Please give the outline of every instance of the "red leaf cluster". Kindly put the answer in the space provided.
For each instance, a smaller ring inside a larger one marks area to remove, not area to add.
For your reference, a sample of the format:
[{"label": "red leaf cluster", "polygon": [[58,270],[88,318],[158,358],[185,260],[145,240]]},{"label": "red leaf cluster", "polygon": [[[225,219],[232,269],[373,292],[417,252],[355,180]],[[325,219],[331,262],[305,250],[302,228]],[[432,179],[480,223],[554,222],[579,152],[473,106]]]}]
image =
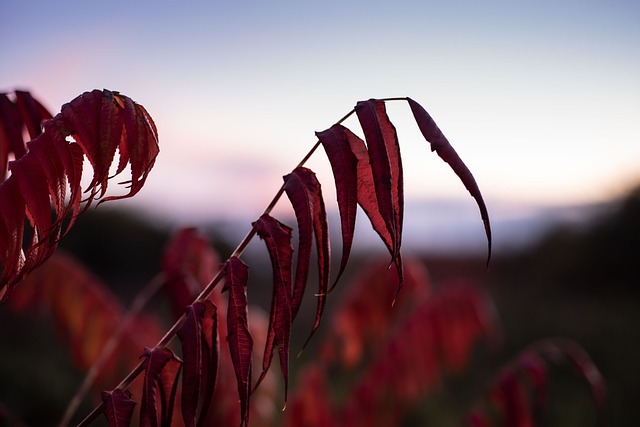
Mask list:
[{"label": "red leaf cluster", "polygon": [[[182,414],[186,425],[201,425],[210,419],[209,407],[212,396],[218,399],[216,365],[225,363],[225,352],[218,353],[218,335],[226,335],[240,402],[240,424],[248,423],[250,398],[267,375],[276,349],[284,382],[284,397],[287,401],[291,326],[304,298],[315,238],[319,281],[315,319],[309,337],[319,328],[327,296],[344,273],[350,254],[354,232],[357,206],[362,208],[390,253],[396,276],[392,303],[406,280],[401,252],[404,206],[402,161],[397,133],[386,112],[385,100],[371,99],[357,103],[354,109],[365,137],[364,141],[339,123],[317,135],[329,159],[334,175],[342,235],[342,256],[338,273],[330,286],[330,253],[327,218],[320,184],[313,172],[301,165],[284,177],[284,184],[273,203],[286,192],[296,216],[299,238],[295,263],[291,228],[270,216],[272,204],[254,224],[248,240],[256,233],[265,243],[272,263],[273,290],[269,322],[265,334],[261,373],[253,388],[251,384],[253,341],[247,310],[248,267],[238,258],[247,242],[242,243],[218,275],[214,275],[214,257],[206,256],[206,244],[195,237],[194,231],[185,230],[170,246],[163,263],[167,291],[172,297],[174,315],[180,316],[175,331],[182,341],[185,362],[179,361],[164,342],[146,352],[143,370],[146,376],[140,418],[145,425],[167,424],[171,420],[174,396],[182,396]],[[50,256],[59,239],[72,226],[76,216],[93,203],[133,196],[141,189],[158,153],[157,129],[144,108],[116,92],[93,90],[62,106],[61,113],[43,123],[43,133],[37,137],[41,120],[49,118],[35,102],[23,94],[16,94],[16,102],[0,100],[3,122],[18,123],[17,119],[4,120],[5,116],[22,118],[21,124],[3,125],[1,160],[12,154],[16,159],[8,166],[10,174],[0,185],[0,300],[23,277]],[[425,110],[411,99],[401,98],[408,101],[418,125],[431,146],[451,167],[478,203],[490,248],[491,238],[487,211],[473,177]],[[122,172],[128,165],[130,169],[129,191],[126,195],[106,197],[109,178]],[[113,393],[105,394],[105,406],[119,402],[124,406],[110,419],[117,420],[130,412],[129,396]],[[406,304],[418,306],[427,300],[422,287],[414,285],[425,281],[411,279]],[[229,296],[226,313],[210,292],[224,275]],[[90,183],[82,188],[83,162],[91,163],[93,171]],[[32,131],[32,141],[25,145],[17,136],[24,124]],[[366,329],[353,332],[353,344],[368,339]],[[375,308],[370,326],[390,324],[374,316],[387,310]],[[183,371],[182,393],[176,395],[177,375],[182,366]],[[356,315],[352,328],[367,317],[364,312]],[[468,333],[461,342],[474,339],[475,335]],[[81,200],[82,191],[89,194]]]},{"label": "red leaf cluster", "polygon": [[[141,397],[140,418],[142,425],[170,425],[174,411],[178,409],[184,426],[226,425],[247,424],[249,417],[251,395],[262,401],[268,395],[271,402],[274,386],[273,375],[265,372],[261,389],[252,393],[251,373],[260,358],[253,344],[254,340],[261,349],[267,346],[267,322],[259,314],[259,309],[253,307],[250,325],[246,292],[248,268],[238,257],[232,257],[223,266],[226,282],[222,290],[228,293],[228,299],[223,298],[223,294],[212,294],[209,299],[182,306],[184,319],[177,331],[181,344],[182,362],[166,347],[158,347],[146,351],[142,369],[145,373],[144,386],[150,390]],[[218,258],[208,241],[193,228],[178,230],[167,246],[164,256],[165,289],[175,308],[186,298],[194,299],[217,268],[212,261]],[[115,409],[118,414],[129,413],[129,423],[133,413],[126,412],[133,401],[131,395],[115,395],[116,390],[103,395],[103,407],[109,423],[116,421],[107,411]],[[257,420],[271,418],[271,414],[257,414]],[[179,365],[181,369],[182,381],[177,381]],[[225,351],[221,351],[221,342],[225,343]],[[240,412],[236,406],[240,396]]]},{"label": "red leaf cluster", "polygon": [[[19,116],[28,126],[32,140],[26,144],[26,150],[21,148],[20,124],[5,95],[0,97],[2,120],[0,143],[0,160],[3,166],[10,151],[16,159],[8,164],[9,176],[0,183],[0,300],[5,299],[7,291],[29,272],[42,263],[51,255],[59,239],[73,224],[75,217],[95,200],[105,201],[133,196],[141,189],[158,153],[157,130],[147,111],[127,97],[116,92],[95,90],[83,94],[63,106],[60,113],[43,123],[43,132],[37,136],[42,120],[49,117],[39,103],[24,94],[16,94]],[[130,179],[126,181],[129,191],[125,195],[105,197],[109,178],[123,172],[130,165]],[[91,182],[82,188],[83,163],[85,159],[91,164],[93,171]],[[113,175],[109,175],[118,150],[119,159]],[[89,194],[82,200],[83,191]],[[30,225],[25,228],[25,218]]]},{"label": "red leaf cluster", "polygon": [[[406,284],[395,305],[390,307],[399,279],[395,273],[385,272],[385,263],[378,263],[375,267],[363,268],[364,273],[352,283],[346,296],[332,319],[325,345],[321,352],[321,363],[306,367],[299,376],[297,387],[289,406],[287,425],[326,426],[347,426],[351,425],[390,426],[401,424],[403,412],[420,397],[437,387],[440,379],[446,372],[457,372],[466,365],[473,345],[483,339],[491,341],[497,337],[497,322],[487,296],[475,286],[459,279],[439,285],[436,291],[431,290],[426,272],[421,263],[409,258],[405,264]],[[330,391],[326,379],[337,372],[346,375],[357,375],[355,385],[348,391],[346,401],[340,403],[330,401]]]},{"label": "red leaf cluster", "polygon": [[498,375],[493,384],[486,392],[482,400],[476,404],[467,416],[467,425],[476,427],[499,425],[526,427],[540,424],[540,417],[546,405],[550,372],[552,367],[559,367],[573,372],[586,381],[590,388],[599,419],[602,421],[606,392],[604,382],[600,373],[586,352],[576,343],[570,340],[548,339],[533,344],[512,362]]},{"label": "red leaf cluster", "polygon": [[[15,289],[10,300],[13,307],[19,311],[25,313],[40,309],[51,314],[59,333],[71,350],[73,360],[83,371],[91,368],[101,354],[105,346],[125,319],[125,311],[115,296],[109,291],[107,287],[70,256],[58,252],[44,264],[27,277],[22,285]],[[145,315],[139,315],[125,327],[118,339],[115,350],[98,376],[95,388],[100,389],[106,387],[115,378],[123,376],[132,368],[143,347],[155,342],[161,334],[160,324],[152,317]]]}]

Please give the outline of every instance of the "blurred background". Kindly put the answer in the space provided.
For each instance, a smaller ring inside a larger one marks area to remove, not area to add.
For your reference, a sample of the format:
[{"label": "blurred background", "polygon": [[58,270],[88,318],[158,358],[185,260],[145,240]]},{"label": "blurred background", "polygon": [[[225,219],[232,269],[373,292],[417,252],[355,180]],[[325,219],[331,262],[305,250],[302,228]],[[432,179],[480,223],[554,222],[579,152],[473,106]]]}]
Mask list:
[{"label": "blurred background", "polygon": [[[423,258],[434,280],[465,274],[486,285],[496,301],[507,339],[496,367],[537,338],[560,335],[580,341],[601,369],[610,387],[610,425],[637,425],[640,342],[638,303],[640,240],[640,120],[640,3],[629,1],[422,2],[327,1],[315,4],[288,1],[188,2],[53,2],[27,1],[1,3],[0,90],[28,89],[53,112],[84,91],[105,88],[122,92],[145,106],[159,128],[161,152],[145,188],[136,197],[88,212],[63,242],[63,247],[78,256],[127,301],[159,270],[161,251],[172,229],[195,224],[208,232],[222,256],[228,255],[272,198],[286,175],[315,143],[314,132],[328,128],[362,99],[409,96],[425,106],[474,174],[486,200],[493,227],[495,256],[488,271],[484,267],[486,245],[477,207],[449,168],[427,148],[404,103],[389,104],[388,111],[397,129],[405,164],[406,208],[404,251]],[[28,422],[29,407],[39,395],[41,408],[64,405],[78,380],[61,367],[63,356],[51,351],[43,369],[57,378],[38,379],[13,375],[15,364],[54,346],[39,335],[43,325],[34,324],[29,335],[8,327],[10,314],[0,308],[3,349],[0,402],[16,408]],[[320,151],[308,163],[322,182],[334,237],[340,235],[329,163]],[[357,258],[384,253],[383,246],[361,217],[355,239]],[[275,214],[287,222],[292,215],[285,200],[276,207]],[[45,394],[52,380],[68,391]],[[254,244],[246,255],[259,261],[261,246]],[[454,399],[444,394],[431,411]],[[360,134],[352,118],[344,124]],[[18,396],[33,396],[29,404]]]}]

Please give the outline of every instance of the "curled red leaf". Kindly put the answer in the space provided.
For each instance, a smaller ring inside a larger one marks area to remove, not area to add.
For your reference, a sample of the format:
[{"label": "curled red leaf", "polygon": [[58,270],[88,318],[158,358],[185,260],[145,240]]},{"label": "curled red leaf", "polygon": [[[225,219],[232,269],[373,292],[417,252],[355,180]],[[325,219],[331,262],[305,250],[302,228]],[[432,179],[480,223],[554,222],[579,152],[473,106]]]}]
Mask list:
[{"label": "curled red leaf", "polygon": [[261,216],[254,225],[259,236],[266,244],[271,260],[273,275],[273,290],[267,340],[263,360],[263,370],[257,382],[256,388],[265,376],[271,364],[274,350],[277,346],[280,361],[280,365],[285,385],[285,403],[287,398],[288,384],[288,373],[291,325],[292,321],[291,313],[292,267],[293,249],[291,245],[292,231],[289,227],[266,214]]},{"label": "curled red leaf", "polygon": [[175,401],[175,396],[178,384],[177,379],[181,366],[181,362],[172,351],[166,348],[156,348],[152,349],[145,349],[145,374],[143,386],[143,392],[140,413],[140,425],[147,427],[170,426],[172,418]]},{"label": "curled red leaf", "polygon": [[224,265],[226,279],[223,291],[229,291],[227,315],[228,341],[230,354],[236,377],[241,409],[241,425],[248,425],[251,383],[253,339],[249,331],[246,287],[248,280],[248,267],[238,257],[231,257]]},{"label": "curled red leaf", "polygon": [[[145,109],[128,98],[115,92],[94,90],[83,94],[62,107],[61,112],[43,124],[44,132],[28,143],[26,151],[21,154],[16,139],[14,127],[6,125],[5,111],[11,111],[6,96],[0,96],[0,112],[3,125],[0,130],[0,144],[5,144],[5,138],[11,139],[11,150],[17,159],[9,164],[11,175],[0,183],[0,238],[0,265],[2,269],[0,277],[0,298],[26,274],[42,263],[50,256],[60,237],[73,225],[75,217],[95,200],[104,201],[134,196],[142,188],[158,153],[157,130]],[[128,194],[105,197],[109,178],[109,172],[117,149],[120,153],[120,162],[116,174],[122,172],[127,164],[132,170]],[[32,134],[36,133],[36,122],[48,117],[28,95],[18,95],[20,109],[28,112],[20,115]],[[93,169],[93,178],[86,188],[81,188],[82,164],[86,157]],[[0,148],[0,162],[10,150],[4,146]],[[89,193],[81,210],[83,190]],[[26,229],[20,225],[26,218],[30,224]],[[27,235],[32,237],[25,242]]]},{"label": "curled red leaf", "polygon": [[487,264],[491,256],[491,228],[487,209],[479,188],[471,172],[465,164],[426,110],[419,104],[410,98],[406,98],[420,130],[426,140],[430,143],[431,151],[435,151],[453,170],[463,183],[465,187],[476,201],[479,208],[484,226],[488,244],[488,251]]},{"label": "curled red leaf", "polygon": [[178,330],[177,334],[182,344],[183,364],[182,390],[181,401],[182,416],[186,426],[202,426],[205,421],[213,398],[217,377],[219,357],[219,344],[217,320],[217,307],[209,300],[202,302],[196,302],[186,308],[186,319],[182,327]]},{"label": "curled red leaf", "polygon": [[570,340],[564,339],[546,339],[533,344],[512,362],[500,373],[483,398],[471,411],[468,416],[469,424],[478,425],[478,420],[487,419],[486,414],[497,414],[504,418],[504,425],[534,425],[545,404],[548,378],[552,373],[551,367],[555,366],[573,371],[587,382],[591,390],[597,412],[598,421],[602,421],[606,393],[604,383],[599,371],[582,347]]},{"label": "curled red leaf", "polygon": [[324,148],[332,168],[335,183],[338,206],[340,215],[342,238],[342,254],[340,267],[331,289],[335,287],[345,270],[350,254],[355,228],[356,215],[358,196],[358,189],[357,168],[358,160],[352,151],[344,133],[346,128],[337,124],[326,130],[315,133]]},{"label": "curled red leaf", "polygon": [[367,144],[376,195],[380,213],[391,236],[393,252],[392,256],[394,263],[400,251],[403,219],[403,207],[404,203],[403,188],[403,172],[398,140],[395,128],[387,116],[384,102],[372,99],[367,101],[361,101],[356,104],[355,110],[363,130]]},{"label": "curled red leaf", "polygon": [[320,184],[312,171],[306,168],[298,167],[290,174],[284,177],[285,183],[284,188],[293,206],[297,220],[299,232],[299,239],[295,278],[291,305],[292,319],[294,319],[300,307],[303,298],[309,271],[310,261],[312,250],[312,237],[315,236],[319,279],[319,287],[317,297],[317,307],[315,320],[309,339],[319,326],[324,308],[328,288],[330,261],[330,252],[327,217]]}]

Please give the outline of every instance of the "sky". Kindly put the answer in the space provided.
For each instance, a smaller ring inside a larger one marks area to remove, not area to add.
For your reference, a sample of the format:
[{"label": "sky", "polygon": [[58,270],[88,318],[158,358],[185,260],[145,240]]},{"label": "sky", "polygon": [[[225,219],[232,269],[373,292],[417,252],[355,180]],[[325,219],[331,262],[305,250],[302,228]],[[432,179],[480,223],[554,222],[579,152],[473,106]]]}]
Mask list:
[{"label": "sky", "polygon": [[[316,141],[314,132],[327,129],[362,99],[409,96],[425,106],[476,177],[491,212],[508,217],[536,207],[563,206],[597,202],[617,196],[640,179],[640,1],[397,1],[208,1],[64,1],[3,0],[0,4],[0,92],[27,88],[53,112],[86,90],[107,88],[121,92],[145,106],[159,127],[161,153],[144,189],[134,199],[117,203],[138,206],[183,223],[231,216],[256,218],[283,182],[281,177],[293,169]],[[436,200],[461,200],[475,206],[458,180],[442,161],[428,150],[404,102],[387,106],[397,129],[404,161],[407,204]],[[329,163],[319,150],[306,165],[317,172],[330,210],[336,210]],[[344,123],[360,134],[356,120]],[[482,224],[472,210],[480,234]],[[275,211],[288,209],[282,202]]]}]

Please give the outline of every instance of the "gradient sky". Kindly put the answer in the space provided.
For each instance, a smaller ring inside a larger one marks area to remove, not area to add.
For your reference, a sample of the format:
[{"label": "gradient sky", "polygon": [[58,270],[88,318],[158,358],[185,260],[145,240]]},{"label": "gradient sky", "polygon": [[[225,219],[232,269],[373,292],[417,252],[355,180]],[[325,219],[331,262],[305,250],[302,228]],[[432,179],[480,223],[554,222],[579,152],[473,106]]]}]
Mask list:
[{"label": "gradient sky", "polygon": [[[520,205],[585,203],[610,198],[640,179],[640,1],[450,1],[444,2],[314,1],[64,1],[3,0],[0,4],[0,90],[29,89],[55,113],[62,105],[86,90],[107,88],[120,91],[147,107],[160,131],[161,154],[144,190],[129,203],[190,220],[229,214],[258,216],[281,184],[282,176],[292,169],[315,142],[314,132],[328,128],[363,98],[409,96],[424,105],[473,172],[491,208],[493,201]],[[429,153],[404,103],[388,107],[398,130],[404,160],[407,200],[468,197],[460,182],[435,155]],[[318,173],[330,206],[333,184],[326,159],[319,151],[308,165]],[[345,124],[360,133],[354,120]]]}]

